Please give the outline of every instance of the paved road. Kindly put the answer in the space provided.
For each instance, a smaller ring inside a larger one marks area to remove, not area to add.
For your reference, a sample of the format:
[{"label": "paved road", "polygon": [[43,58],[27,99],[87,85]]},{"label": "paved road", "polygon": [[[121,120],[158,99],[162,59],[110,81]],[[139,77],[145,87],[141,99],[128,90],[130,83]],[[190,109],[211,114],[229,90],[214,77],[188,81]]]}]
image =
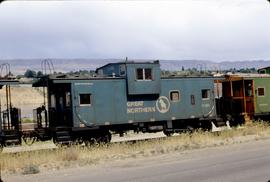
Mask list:
[{"label": "paved road", "polygon": [[227,146],[189,151],[167,155],[158,156],[147,158],[132,159],[128,160],[108,163],[95,166],[71,169],[29,176],[16,176],[4,178],[4,181],[30,181],[71,182],[107,181],[118,182],[124,181],[137,182],[144,182],[155,181],[159,182],[168,181],[180,181],[187,182],[191,181],[208,182],[227,182],[231,181],[236,182],[267,182],[270,178],[270,139],[266,140],[263,140]]}]

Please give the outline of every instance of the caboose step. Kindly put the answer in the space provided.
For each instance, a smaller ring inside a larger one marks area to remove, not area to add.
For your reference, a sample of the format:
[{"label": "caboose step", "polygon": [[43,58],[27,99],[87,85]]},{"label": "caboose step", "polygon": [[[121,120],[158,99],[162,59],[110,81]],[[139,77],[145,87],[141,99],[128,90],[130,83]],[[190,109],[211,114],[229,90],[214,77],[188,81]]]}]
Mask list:
[{"label": "caboose step", "polygon": [[63,145],[70,144],[72,142],[71,138],[69,134],[69,131],[58,131],[54,134],[56,134],[55,137],[55,142],[58,144],[65,144]]},{"label": "caboose step", "polygon": [[19,132],[18,131],[10,130],[8,131],[4,131],[3,136],[3,142],[4,142],[6,146],[11,145],[17,145],[21,144],[21,136]]},{"label": "caboose step", "polygon": [[69,135],[69,131],[58,131],[57,130],[56,135],[61,136]]}]

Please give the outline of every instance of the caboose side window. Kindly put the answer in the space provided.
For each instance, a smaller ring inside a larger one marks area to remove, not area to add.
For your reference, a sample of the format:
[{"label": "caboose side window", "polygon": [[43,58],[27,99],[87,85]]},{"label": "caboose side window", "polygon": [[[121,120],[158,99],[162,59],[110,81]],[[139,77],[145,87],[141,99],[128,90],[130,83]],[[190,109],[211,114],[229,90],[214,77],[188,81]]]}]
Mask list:
[{"label": "caboose side window", "polygon": [[125,65],[120,65],[120,76],[125,76],[126,72],[126,70]]},{"label": "caboose side window", "polygon": [[176,102],[180,100],[180,95],[179,91],[171,91],[170,94],[170,100],[174,102]]},{"label": "caboose side window", "polygon": [[143,69],[139,68],[137,70],[137,80],[143,80]]},{"label": "caboose side window", "polygon": [[80,94],[79,97],[80,101],[79,99],[80,105],[80,106],[91,105],[91,94]]},{"label": "caboose side window", "polygon": [[152,80],[152,69],[150,68],[137,68],[136,71],[136,79],[139,80]]},{"label": "caboose side window", "polygon": [[190,96],[191,101],[191,105],[195,105],[195,96],[193,95]]},{"label": "caboose side window", "polygon": [[201,93],[202,93],[202,99],[205,100],[210,98],[210,90],[208,89],[203,89]]},{"label": "caboose side window", "polygon": [[145,80],[152,80],[152,70],[148,68],[143,70],[145,71],[145,75],[144,73],[145,76]]},{"label": "caboose side window", "polygon": [[102,70],[98,70],[98,75],[103,75],[103,70],[101,69]]},{"label": "caboose side window", "polygon": [[265,90],[262,86],[261,88],[256,89],[258,90],[257,95],[260,96],[265,96]]}]

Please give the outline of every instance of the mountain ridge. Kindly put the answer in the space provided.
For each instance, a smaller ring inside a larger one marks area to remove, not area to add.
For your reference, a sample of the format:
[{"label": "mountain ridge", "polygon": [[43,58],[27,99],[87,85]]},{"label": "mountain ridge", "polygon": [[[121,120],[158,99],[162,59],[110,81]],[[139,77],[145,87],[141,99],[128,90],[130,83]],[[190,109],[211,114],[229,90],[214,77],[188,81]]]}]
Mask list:
[{"label": "mountain ridge", "polygon": [[[162,70],[170,70],[172,71],[192,68],[196,68],[198,70],[223,70],[247,68],[254,68],[256,69],[264,67],[270,66],[270,60],[258,60],[236,61],[226,61],[218,62],[207,60],[159,60]],[[56,72],[65,72],[83,70],[93,70],[108,63],[117,62],[124,62],[126,59],[88,59],[79,58],[75,59],[50,59],[53,63]],[[0,60],[0,64],[5,63],[9,63],[11,68],[11,72],[15,74],[22,74],[28,69],[36,71],[41,71],[41,63],[43,59],[8,59],[4,60]],[[145,61],[154,61],[152,60],[133,59],[128,61],[142,62]]]}]

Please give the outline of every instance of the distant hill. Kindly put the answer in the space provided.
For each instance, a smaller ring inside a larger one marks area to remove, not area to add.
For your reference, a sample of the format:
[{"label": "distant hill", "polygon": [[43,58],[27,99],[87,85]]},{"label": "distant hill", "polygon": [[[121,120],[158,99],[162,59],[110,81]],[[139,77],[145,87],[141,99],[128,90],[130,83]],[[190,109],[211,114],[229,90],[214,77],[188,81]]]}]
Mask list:
[{"label": "distant hill", "polygon": [[[182,68],[186,69],[191,68],[195,68],[199,70],[211,69],[212,70],[223,70],[233,68],[237,69],[246,68],[256,68],[256,69],[268,66],[270,66],[270,60],[261,60],[239,61],[234,61],[218,62],[203,60],[160,60],[161,68],[164,70],[181,70]],[[108,63],[115,62],[123,61],[125,60],[113,59],[51,59],[53,63],[56,72],[63,72],[83,70],[93,70]],[[0,60],[0,64],[3,63],[9,63],[11,66],[11,72],[15,74],[22,74],[28,69],[37,71],[41,71],[41,65],[42,59],[15,59],[11,60]],[[133,60],[140,62],[146,60]]]},{"label": "distant hill", "polygon": [[264,67],[270,66],[270,60],[262,60],[242,61],[229,61],[219,62],[200,60],[178,60],[180,61],[174,60],[161,60],[161,65],[163,69],[170,70],[179,70],[183,67],[182,66],[186,69],[187,68],[195,68],[199,70],[201,69],[204,70],[227,70],[235,68],[235,69],[248,68],[256,68],[256,69]]}]

